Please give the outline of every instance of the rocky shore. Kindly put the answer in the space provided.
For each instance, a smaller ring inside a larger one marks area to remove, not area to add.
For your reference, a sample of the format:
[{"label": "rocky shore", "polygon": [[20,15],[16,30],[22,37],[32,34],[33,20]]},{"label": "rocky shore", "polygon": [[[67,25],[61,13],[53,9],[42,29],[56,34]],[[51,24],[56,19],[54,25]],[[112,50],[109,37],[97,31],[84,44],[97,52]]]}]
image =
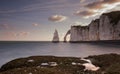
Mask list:
[{"label": "rocky shore", "polygon": [[47,56],[34,56],[22,58],[16,59],[9,62],[3,65],[0,69],[0,74],[120,74],[120,55],[118,54],[104,54],[102,55],[97,55],[89,56],[84,58],[76,57],[63,57]]}]

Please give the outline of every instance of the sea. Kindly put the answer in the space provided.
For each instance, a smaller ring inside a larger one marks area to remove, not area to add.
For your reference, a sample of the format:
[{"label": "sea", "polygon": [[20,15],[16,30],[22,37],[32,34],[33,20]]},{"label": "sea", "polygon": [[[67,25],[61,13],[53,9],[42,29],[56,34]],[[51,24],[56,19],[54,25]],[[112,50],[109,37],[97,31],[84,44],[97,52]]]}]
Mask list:
[{"label": "sea", "polygon": [[113,53],[120,54],[120,44],[108,43],[93,43],[95,42],[91,43],[67,43],[61,42],[57,43],[47,42],[31,42],[19,41],[21,42],[17,41],[14,42],[8,41],[3,42],[5,41],[1,42],[0,43],[0,66],[1,66],[9,61],[13,60],[13,59],[25,57],[34,56],[52,56],[69,57],[86,57],[91,55],[95,55],[106,54]]}]

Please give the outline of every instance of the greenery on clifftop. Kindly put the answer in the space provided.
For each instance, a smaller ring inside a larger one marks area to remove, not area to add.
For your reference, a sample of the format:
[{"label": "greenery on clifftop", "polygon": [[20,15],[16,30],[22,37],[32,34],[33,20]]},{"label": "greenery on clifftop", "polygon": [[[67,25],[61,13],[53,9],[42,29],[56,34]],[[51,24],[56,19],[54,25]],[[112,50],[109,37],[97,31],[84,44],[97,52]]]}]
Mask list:
[{"label": "greenery on clifftop", "polygon": [[[84,69],[85,67],[81,65],[74,65],[74,63],[81,63],[79,64],[88,63],[85,61],[79,59],[81,58],[69,57],[63,57],[47,56],[35,56],[23,58],[16,59],[9,62],[3,65],[0,70],[0,74],[12,74],[10,73],[15,74],[120,74],[120,55],[116,54],[107,54],[103,55],[99,55],[89,56],[85,58],[90,59],[95,66],[99,66],[101,68],[97,71],[84,71]],[[42,65],[40,64],[43,63],[47,63],[49,64],[51,62],[56,62],[57,64],[56,66],[44,65],[46,64]]]}]

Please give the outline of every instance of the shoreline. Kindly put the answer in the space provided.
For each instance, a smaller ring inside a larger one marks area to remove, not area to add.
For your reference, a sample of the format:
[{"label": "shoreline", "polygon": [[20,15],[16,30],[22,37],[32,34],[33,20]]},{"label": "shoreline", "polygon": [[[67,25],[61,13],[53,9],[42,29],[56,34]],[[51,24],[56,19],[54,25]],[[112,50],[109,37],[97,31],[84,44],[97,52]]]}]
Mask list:
[{"label": "shoreline", "polygon": [[72,43],[119,43],[120,41],[120,40],[99,40],[95,41],[69,41]]},{"label": "shoreline", "polygon": [[[120,42],[120,40],[92,40],[94,41],[90,40],[92,41],[65,41],[67,42],[63,41],[59,41],[59,42],[70,43],[84,43],[87,42],[85,43],[92,42]],[[53,41],[0,41],[1,42],[51,42]],[[53,42],[53,43],[54,43],[55,42]]]},{"label": "shoreline", "polygon": [[[120,63],[117,62],[120,62],[120,54],[116,54],[112,53],[110,54],[95,55],[91,55],[87,57],[82,58],[80,57],[64,57],[48,56],[33,56],[21,58],[13,59],[15,60],[10,61],[2,66],[0,70],[0,74],[8,74],[12,73],[19,74],[19,73],[26,74],[30,73],[35,74],[40,74],[38,73],[47,74],[51,73],[58,74],[75,74],[73,73],[78,74],[86,73],[95,74],[103,74],[101,73],[105,72],[105,74],[109,74],[110,73],[114,74],[116,73],[120,73],[120,66],[119,68]],[[90,65],[89,64],[94,67],[98,69],[95,70],[95,69],[86,68],[85,64],[86,65]],[[88,63],[91,62],[92,64]]]}]

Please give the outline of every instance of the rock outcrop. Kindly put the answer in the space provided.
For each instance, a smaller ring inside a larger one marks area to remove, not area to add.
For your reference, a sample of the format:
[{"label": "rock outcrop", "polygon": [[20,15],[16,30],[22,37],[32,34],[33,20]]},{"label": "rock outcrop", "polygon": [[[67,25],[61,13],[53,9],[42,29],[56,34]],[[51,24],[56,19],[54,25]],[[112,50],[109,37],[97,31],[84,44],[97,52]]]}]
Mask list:
[{"label": "rock outcrop", "polygon": [[59,37],[58,32],[55,28],[55,30],[52,42],[59,42]]},{"label": "rock outcrop", "polygon": [[70,40],[71,42],[78,41],[94,41],[109,40],[120,40],[120,11],[112,11],[114,12],[105,13],[101,15],[99,19],[96,19],[91,22],[88,26],[71,26],[70,33],[69,32],[70,36]]},{"label": "rock outcrop", "polygon": [[64,37],[64,42],[68,41],[66,40],[67,34],[68,36],[71,32],[71,30],[68,30],[68,31]]}]

